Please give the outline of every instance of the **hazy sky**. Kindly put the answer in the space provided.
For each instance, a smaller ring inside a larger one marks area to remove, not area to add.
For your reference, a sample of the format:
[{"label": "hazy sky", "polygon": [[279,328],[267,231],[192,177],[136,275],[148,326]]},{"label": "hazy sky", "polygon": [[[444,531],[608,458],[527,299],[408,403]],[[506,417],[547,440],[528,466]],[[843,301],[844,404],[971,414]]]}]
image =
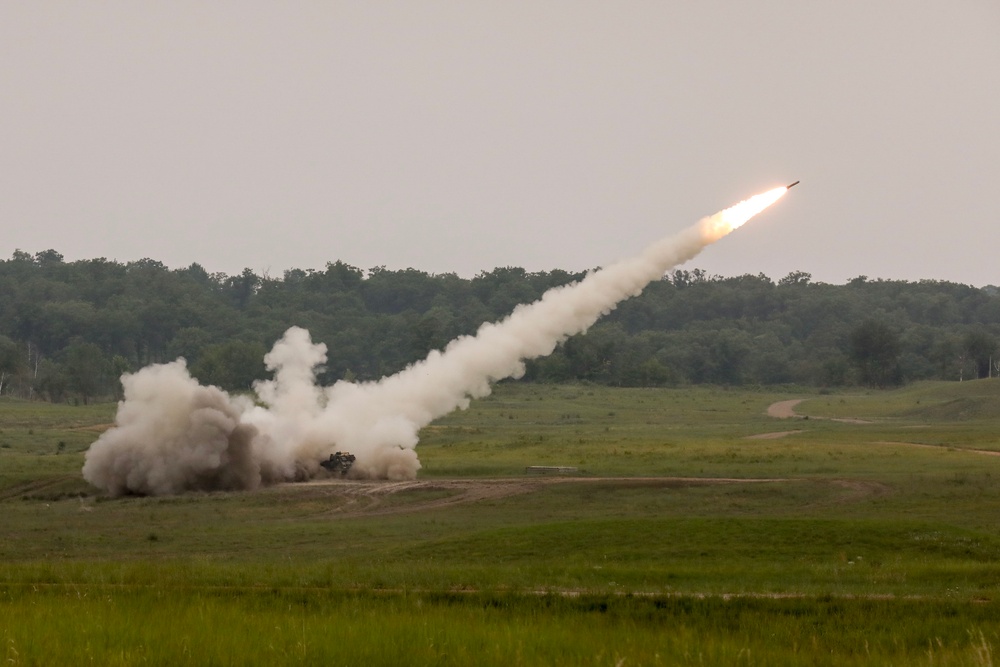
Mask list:
[{"label": "hazy sky", "polygon": [[176,269],[197,261],[211,271],[322,269],[328,261],[473,275],[496,266],[580,270],[632,255],[644,245],[752,194],[799,179],[803,183],[752,223],[710,249],[690,264],[724,276],[762,272],[776,279],[798,269],[835,284],[858,276],[1000,285],[1000,3],[995,0],[809,1],[672,1],[420,0],[29,2],[0,3],[0,257],[54,248],[71,260],[104,257],[124,262],[150,256]]}]

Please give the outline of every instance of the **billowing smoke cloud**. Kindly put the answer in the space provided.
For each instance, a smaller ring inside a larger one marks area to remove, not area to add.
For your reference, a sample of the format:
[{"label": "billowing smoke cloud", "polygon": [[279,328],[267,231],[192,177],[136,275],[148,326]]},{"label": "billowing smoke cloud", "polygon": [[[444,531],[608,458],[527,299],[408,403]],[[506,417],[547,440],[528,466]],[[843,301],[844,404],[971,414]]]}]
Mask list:
[{"label": "billowing smoke cloud", "polygon": [[116,418],[116,427],[107,432],[88,450],[83,472],[87,481],[112,493],[167,494],[196,489],[249,489],[284,478],[254,447],[261,437],[256,427],[240,420],[247,406],[216,387],[200,386],[188,373],[183,359],[169,364],[150,366],[135,374],[123,376],[126,400],[121,403]]},{"label": "billowing smoke cloud", "polygon": [[118,410],[115,427],[103,434],[88,450],[83,471],[85,479],[112,494],[170,494],[189,490],[252,489],[264,484],[310,478],[320,470],[319,462],[335,451],[349,451],[356,456],[351,477],[413,479],[421,466],[415,451],[419,430],[435,419],[490,393],[493,381],[523,375],[525,360],[550,354],[565,338],[585,331],[621,301],[635,295],[669,269],[688,260],[780,198],[788,188],[782,187],[763,193],[708,218],[674,236],[653,244],[638,256],[592,273],[579,282],[547,291],[536,303],[518,306],[504,321],[483,324],[474,336],[462,336],[399,373],[376,382],[356,383],[341,381],[328,388],[317,386],[314,369],[326,361],[326,345],[314,344],[306,330],[292,326],[264,359],[274,379],[255,385],[261,406],[245,398],[234,398],[218,388],[201,386],[189,375],[183,360],[148,367],[123,378],[125,397]]}]

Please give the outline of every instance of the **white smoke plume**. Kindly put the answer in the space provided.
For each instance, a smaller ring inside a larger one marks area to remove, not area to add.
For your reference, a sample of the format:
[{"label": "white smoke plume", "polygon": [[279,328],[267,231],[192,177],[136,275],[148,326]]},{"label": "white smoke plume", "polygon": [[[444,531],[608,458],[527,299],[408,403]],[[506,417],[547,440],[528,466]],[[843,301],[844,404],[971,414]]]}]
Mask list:
[{"label": "white smoke plume", "polygon": [[639,255],[591,273],[579,282],[549,290],[537,302],[519,306],[503,321],[483,324],[474,336],[462,336],[402,371],[376,382],[355,383],[340,381],[328,388],[316,385],[314,369],[326,361],[326,346],[312,343],[308,331],[292,326],[264,359],[275,379],[255,385],[261,406],[245,398],[234,398],[218,388],[201,386],[188,374],[184,360],[148,367],[123,378],[125,397],[119,407],[115,426],[100,437],[87,451],[83,474],[89,482],[111,494],[171,494],[190,490],[253,489],[263,484],[311,478],[320,471],[319,463],[335,451],[349,451],[357,457],[350,476],[385,479],[411,479],[421,467],[415,451],[421,427],[490,393],[493,381],[523,375],[525,360],[547,355],[570,336],[584,332],[622,300],[639,294],[644,287],[671,268],[686,261],[776,201],[788,190],[782,187],[760,194],[703,220],[675,236],[654,243]]}]

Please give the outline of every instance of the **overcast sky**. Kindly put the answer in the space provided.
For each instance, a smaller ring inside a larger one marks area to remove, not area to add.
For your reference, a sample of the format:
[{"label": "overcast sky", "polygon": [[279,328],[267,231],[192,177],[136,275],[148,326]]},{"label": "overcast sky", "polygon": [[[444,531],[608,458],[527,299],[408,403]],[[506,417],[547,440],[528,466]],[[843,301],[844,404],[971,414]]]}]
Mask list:
[{"label": "overcast sky", "polygon": [[647,243],[760,191],[801,179],[801,185],[751,224],[711,247],[688,266],[727,276],[762,272],[777,279],[796,269],[836,284],[859,275],[892,279],[939,279],[981,285],[1000,283],[1000,2],[992,0],[837,1],[679,1],[413,0],[30,2],[0,1],[0,257],[55,248],[71,260],[105,257],[123,262],[150,257],[177,269],[197,261],[210,271],[236,273],[246,267],[278,277],[288,268],[323,269],[328,261],[472,276],[497,266],[581,270],[633,255]]}]

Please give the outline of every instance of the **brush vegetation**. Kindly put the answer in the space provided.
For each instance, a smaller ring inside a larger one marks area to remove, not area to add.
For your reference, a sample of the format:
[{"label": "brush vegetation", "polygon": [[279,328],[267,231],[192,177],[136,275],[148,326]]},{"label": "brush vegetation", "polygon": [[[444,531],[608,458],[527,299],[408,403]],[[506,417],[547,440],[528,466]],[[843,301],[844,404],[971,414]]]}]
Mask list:
[{"label": "brush vegetation", "polygon": [[[162,497],[102,498],[79,477],[85,448],[113,418],[114,405],[69,406],[0,399],[0,655],[9,665],[98,664],[692,664],[991,664],[1000,640],[1000,455],[999,381],[917,383],[895,391],[816,392],[812,390],[614,389],[600,386],[500,383],[494,395],[425,429],[418,451],[424,466],[417,483],[327,482],[277,486],[254,493],[201,493]],[[798,418],[779,420],[765,416],[770,403],[796,397]],[[533,476],[524,470],[533,465],[576,467],[576,476]]]}]

